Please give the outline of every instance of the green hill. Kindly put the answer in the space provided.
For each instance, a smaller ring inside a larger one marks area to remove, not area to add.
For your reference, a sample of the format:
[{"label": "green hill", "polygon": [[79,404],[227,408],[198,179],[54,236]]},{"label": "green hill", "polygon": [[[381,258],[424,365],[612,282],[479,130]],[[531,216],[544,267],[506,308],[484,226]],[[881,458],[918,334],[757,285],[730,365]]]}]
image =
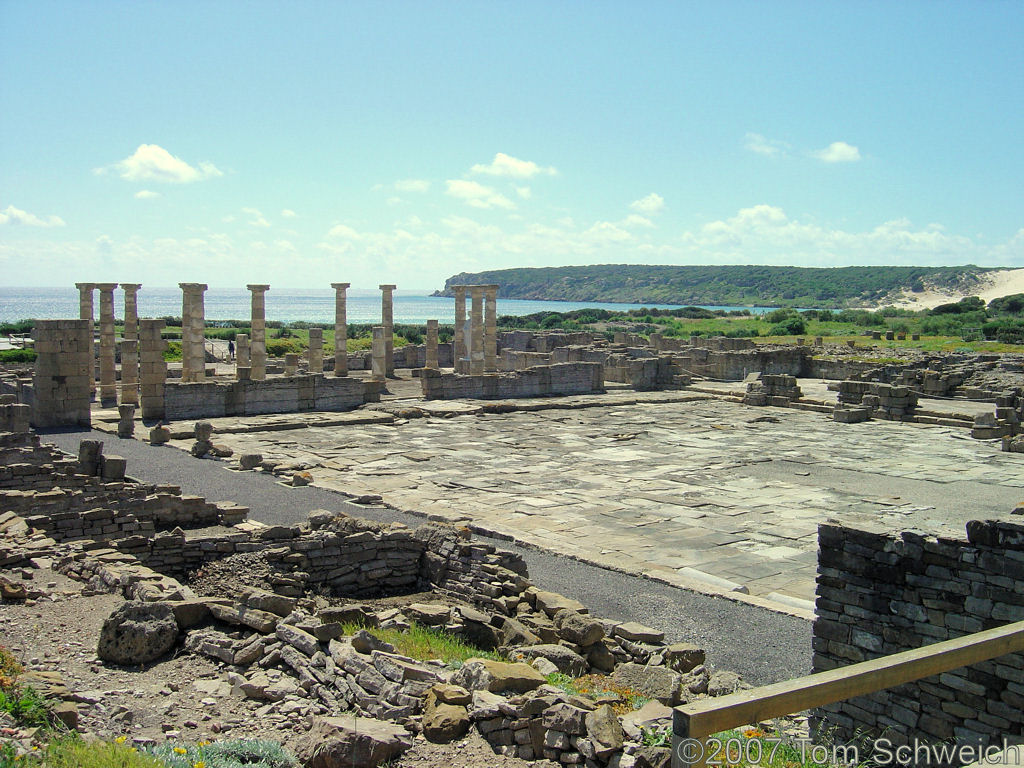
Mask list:
[{"label": "green hill", "polygon": [[875,305],[904,291],[921,292],[932,288],[951,289],[968,294],[980,284],[982,275],[991,269],[969,265],[953,267],[902,267],[890,266],[815,268],[747,265],[684,266],[623,265],[596,265],[540,268],[521,268],[457,274],[447,280],[444,290],[435,292],[437,296],[452,296],[451,286],[465,284],[498,284],[500,298],[513,299],[613,302],[647,304],[836,307]]}]

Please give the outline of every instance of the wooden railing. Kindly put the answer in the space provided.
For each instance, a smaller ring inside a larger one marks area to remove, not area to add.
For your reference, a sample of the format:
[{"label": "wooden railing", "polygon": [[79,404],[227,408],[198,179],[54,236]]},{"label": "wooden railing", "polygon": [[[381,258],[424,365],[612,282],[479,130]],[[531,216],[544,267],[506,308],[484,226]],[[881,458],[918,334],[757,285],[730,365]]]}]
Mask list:
[{"label": "wooden railing", "polygon": [[795,679],[676,707],[673,719],[672,768],[699,768],[706,763],[709,736],[735,727],[791,714],[872,693],[992,659],[1010,653],[1024,651],[1024,621],[911,650]]}]

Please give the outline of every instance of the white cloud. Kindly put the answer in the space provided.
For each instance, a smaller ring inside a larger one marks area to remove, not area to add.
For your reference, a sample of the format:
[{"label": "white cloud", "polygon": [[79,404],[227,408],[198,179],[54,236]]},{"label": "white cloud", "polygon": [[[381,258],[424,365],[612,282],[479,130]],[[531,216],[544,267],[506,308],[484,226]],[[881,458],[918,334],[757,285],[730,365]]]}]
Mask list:
[{"label": "white cloud", "polygon": [[271,226],[270,222],[266,219],[260,210],[252,207],[245,207],[240,210],[253,218],[247,222],[250,226],[266,228]]},{"label": "white cloud", "polygon": [[53,215],[43,218],[10,205],[5,209],[0,212],[0,225],[21,225],[33,227],[62,227],[66,225],[60,217]]},{"label": "white cloud", "polygon": [[297,215],[295,211],[287,208],[281,210],[280,215],[284,218],[295,218]]},{"label": "white cloud", "polygon": [[541,167],[534,162],[521,160],[499,152],[495,156],[493,161],[489,165],[477,164],[472,166],[470,172],[498,176],[505,176],[515,178],[530,178],[537,175],[557,175],[557,170],[552,167]]},{"label": "white cloud", "polygon": [[358,232],[349,226],[342,224],[337,224],[330,229],[327,233],[329,237],[357,240],[361,237]]},{"label": "white cloud", "polygon": [[633,226],[650,227],[654,226],[653,222],[648,218],[637,214],[630,214],[622,220],[621,225],[627,227]]},{"label": "white cloud", "polygon": [[404,192],[424,193],[429,191],[430,183],[428,180],[416,179],[403,179],[395,182],[394,187],[397,191]]},{"label": "white cloud", "polygon": [[586,239],[598,242],[614,242],[619,243],[632,239],[633,235],[615,224],[611,222],[597,222],[582,234]]},{"label": "white cloud", "polygon": [[113,239],[108,234],[103,234],[96,239],[96,246],[98,251],[102,253],[109,253],[112,251],[114,243]]},{"label": "white cloud", "polygon": [[110,170],[117,172],[121,178],[130,181],[153,181],[165,183],[189,183],[224,175],[210,162],[199,162],[195,168],[156,144],[141,144],[134,154],[123,160],[110,166],[95,169],[95,173],[101,175]]},{"label": "white cloud", "polygon": [[514,203],[503,195],[491,188],[469,180],[447,180],[447,194],[451,196],[462,200],[471,206],[484,209],[497,208],[512,209],[516,207]]},{"label": "white cloud", "polygon": [[629,208],[643,214],[654,214],[660,212],[664,207],[664,199],[656,193],[653,192],[648,195],[629,204]]},{"label": "white cloud", "polygon": [[752,132],[748,132],[745,137],[745,149],[765,156],[772,157],[784,154],[789,147],[785,142],[769,139],[760,134]]},{"label": "white cloud", "polygon": [[828,163],[856,162],[860,160],[861,156],[858,148],[843,141],[838,141],[830,144],[827,148],[820,150],[811,153],[813,157]]},{"label": "white cloud", "polygon": [[139,191],[135,193],[134,197],[137,199],[152,199],[161,197],[160,193],[144,189]]},{"label": "white cloud", "polygon": [[525,199],[530,199],[532,196],[532,192],[531,188],[527,186],[520,187],[516,186],[515,189],[516,193],[520,198]]}]

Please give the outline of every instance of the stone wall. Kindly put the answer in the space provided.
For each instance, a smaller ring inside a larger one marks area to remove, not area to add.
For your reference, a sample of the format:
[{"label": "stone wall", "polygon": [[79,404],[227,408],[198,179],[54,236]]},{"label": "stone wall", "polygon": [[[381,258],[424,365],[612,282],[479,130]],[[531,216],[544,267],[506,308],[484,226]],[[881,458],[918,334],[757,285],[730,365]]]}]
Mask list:
[{"label": "stone wall", "polygon": [[803,376],[806,362],[810,357],[810,348],[795,346],[772,349],[741,351],[717,351],[694,347],[678,352],[674,355],[676,362],[686,373],[702,375],[714,379],[729,381],[738,381],[743,379],[749,374],[755,372],[770,374],[784,374],[792,376]]},{"label": "stone wall", "polygon": [[368,402],[379,401],[380,385],[348,377],[327,377],[321,374],[311,374],[252,381],[186,383],[168,382],[164,388],[164,419],[173,420],[312,411],[339,411],[350,410]]},{"label": "stone wall", "polygon": [[604,369],[600,363],[578,362],[535,367],[519,371],[480,375],[443,374],[435,370],[425,370],[421,378],[424,399],[502,399],[599,393],[604,391]]},{"label": "stone wall", "polygon": [[548,353],[560,347],[572,345],[589,345],[594,342],[595,334],[588,332],[534,331],[525,330],[516,330],[497,334],[498,350],[512,350],[524,352],[535,352]]},{"label": "stone wall", "polygon": [[87,320],[37,320],[33,329],[34,348],[37,354],[33,379],[32,425],[38,428],[62,426],[91,426],[90,402],[91,398],[90,388],[92,369],[92,324]]},{"label": "stone wall", "polygon": [[[1024,619],[1024,524],[972,520],[963,537],[938,537],[912,531],[900,533],[851,529],[830,522],[819,526],[819,561],[816,620],[814,624],[814,671],[818,672],[919,647]],[[933,742],[1000,744],[1004,737],[1011,742],[1024,742],[1024,654],[1018,653],[816,710],[816,721],[839,743],[882,732],[895,743],[917,739]]]}]

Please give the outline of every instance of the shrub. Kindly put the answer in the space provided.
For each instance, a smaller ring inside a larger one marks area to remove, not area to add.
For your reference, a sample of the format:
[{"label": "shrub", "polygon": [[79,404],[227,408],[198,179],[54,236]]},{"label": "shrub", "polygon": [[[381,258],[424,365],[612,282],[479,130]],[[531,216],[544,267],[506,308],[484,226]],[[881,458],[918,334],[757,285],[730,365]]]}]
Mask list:
[{"label": "shrub", "polygon": [[0,350],[0,363],[9,363],[34,362],[36,358],[36,353],[34,349],[25,348],[27,349],[20,349]]},{"label": "shrub", "polygon": [[167,347],[164,351],[162,356],[165,361],[180,361],[182,358],[182,343],[179,341],[169,341]]},{"label": "shrub", "polygon": [[303,348],[301,344],[296,340],[292,339],[275,339],[266,341],[267,355],[274,357],[280,357],[289,353],[301,353]]},{"label": "shrub", "polygon": [[775,324],[771,327],[769,335],[776,336],[801,335],[806,333],[806,322],[801,316],[795,315]]},{"label": "shrub", "polygon": [[0,335],[25,334],[31,332],[34,327],[34,320],[30,319],[24,319],[11,323],[0,323]]},{"label": "shrub", "polygon": [[248,739],[237,739],[221,742],[206,743],[202,742],[196,745],[178,745],[168,742],[158,745],[150,753],[168,768],[193,768],[199,763],[209,768],[298,768],[298,761],[278,743],[270,740]]}]

